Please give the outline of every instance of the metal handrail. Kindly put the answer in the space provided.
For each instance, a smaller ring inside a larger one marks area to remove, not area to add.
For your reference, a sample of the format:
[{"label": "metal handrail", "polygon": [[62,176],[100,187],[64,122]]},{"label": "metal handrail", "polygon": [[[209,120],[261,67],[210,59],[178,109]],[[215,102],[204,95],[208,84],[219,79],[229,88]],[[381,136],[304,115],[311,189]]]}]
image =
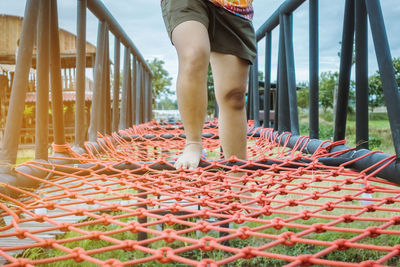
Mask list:
[{"label": "metal handrail", "polygon": [[[342,46],[340,62],[338,96],[334,128],[334,141],[343,140],[345,136],[350,79],[354,43],[356,56],[356,137],[357,149],[368,149],[368,55],[367,51],[368,33],[367,20],[369,19],[373,39],[387,107],[394,146],[398,163],[394,163],[392,170],[397,170],[400,159],[400,97],[394,73],[393,65],[381,8],[379,0],[346,0],[343,25]],[[297,109],[293,44],[293,28],[292,13],[306,1],[302,0],[286,0],[264,23],[256,32],[257,43],[266,37],[264,97],[264,127],[270,127],[269,120],[271,76],[271,50],[272,31],[279,25],[278,79],[277,86],[278,101],[274,104],[275,110],[274,127],[279,133],[290,132],[294,135],[299,135],[299,130]],[[318,140],[319,122],[318,82],[319,75],[318,12],[319,0],[308,0],[309,6],[309,45],[310,115],[310,137]],[[254,119],[255,126],[260,126],[258,103],[259,105],[258,58],[252,67],[249,82],[249,99],[248,103],[249,119]]]},{"label": "metal handrail", "polygon": [[281,4],[277,10],[263,23],[263,25],[258,28],[256,32],[256,38],[257,42],[264,38],[267,32],[271,32],[274,29],[279,25],[279,18],[281,14],[289,14],[296,10],[297,8],[303,4],[306,0],[288,0]]}]

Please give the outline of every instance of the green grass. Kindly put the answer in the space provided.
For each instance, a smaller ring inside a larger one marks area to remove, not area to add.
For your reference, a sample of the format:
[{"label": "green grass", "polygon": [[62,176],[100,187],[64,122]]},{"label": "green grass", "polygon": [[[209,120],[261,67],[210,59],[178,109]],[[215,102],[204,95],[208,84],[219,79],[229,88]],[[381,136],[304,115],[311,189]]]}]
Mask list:
[{"label": "green grass", "polygon": [[35,152],[34,149],[20,149],[22,150],[18,150],[17,156],[17,160],[16,165],[21,164],[28,161],[34,160],[35,156]]},{"label": "green grass", "polygon": [[[368,260],[376,260],[384,256],[387,253],[374,250],[364,250],[351,248],[346,250],[335,250],[321,258],[329,260],[356,263]],[[296,256],[302,254],[314,254],[324,249],[325,247],[309,244],[297,243],[291,246],[279,245],[265,251],[271,253],[292,256]],[[144,258],[152,255],[143,252],[139,250],[128,251],[120,249],[90,256],[104,261],[113,258],[125,262],[131,260]],[[234,254],[221,250],[203,251],[199,249],[178,254],[180,256],[199,261],[203,259],[209,258],[216,261],[224,259]],[[21,257],[33,260],[44,259],[65,255],[66,253],[56,249],[36,248],[25,250]],[[281,266],[289,262],[282,260],[264,257],[256,257],[251,259],[240,259],[233,262],[231,266],[254,266],[259,263],[265,266]],[[106,247],[113,244],[102,240],[82,240],[63,244],[64,246],[72,249],[78,247],[82,247],[85,251]],[[241,248],[249,246],[256,247],[263,245],[274,240],[263,239],[256,237],[251,237],[243,241],[237,238],[230,240],[229,246],[237,248]],[[354,234],[342,232],[327,232],[319,234],[314,233],[302,238],[330,241],[342,238],[350,239]],[[400,243],[400,236],[385,236],[364,239],[359,243],[365,243],[379,245],[393,246]],[[164,241],[158,241],[150,244],[148,248],[157,249],[162,247],[181,248],[192,244],[174,240],[171,244]],[[37,265],[38,266],[55,266],[59,267],[76,266],[97,266],[89,262],[76,262],[72,259],[49,264]],[[88,231],[100,231],[104,232],[114,230],[118,228],[114,225],[104,226],[102,224],[81,228]],[[299,229],[291,229],[285,227],[279,230],[272,228],[265,229],[259,232],[277,235],[289,231],[298,233]],[[121,240],[137,240],[137,235],[129,232],[111,235],[112,237]],[[391,266],[400,266],[400,259],[397,257],[390,260],[384,264]],[[59,238],[65,239],[80,236],[74,232],[69,232]],[[147,267],[161,265],[157,260],[139,265]],[[262,225],[254,223],[245,223],[234,227],[248,226],[253,228]],[[162,266],[187,266],[181,263],[172,262]],[[318,219],[311,219],[302,223],[311,224],[321,222]],[[190,233],[184,236],[196,239],[195,233]],[[217,237],[216,233],[212,234],[208,233],[207,235]],[[357,223],[352,223],[352,228],[356,226]],[[178,230],[178,226],[172,227]],[[358,225],[361,227],[366,225]],[[197,235],[197,239],[201,237]]]},{"label": "green grass", "polygon": [[[328,260],[357,263],[367,260],[377,260],[389,253],[374,250],[350,248],[345,250],[335,250],[320,258]],[[279,245],[263,251],[276,254],[293,256],[318,253],[327,247],[299,242],[291,246]],[[94,254],[90,256],[102,260],[114,258],[123,262],[153,256],[138,249],[129,251],[120,249],[98,254]],[[230,257],[232,253],[221,250],[203,251],[198,249],[180,253],[180,256],[198,261],[208,258],[218,261]],[[320,233],[311,233],[300,238],[305,239],[327,241],[332,241],[340,239],[349,239],[360,234],[333,230]],[[238,259],[228,266],[254,266],[258,264],[262,266],[280,266],[289,263],[285,261],[266,257],[257,257],[249,259]],[[20,257],[35,260],[52,258],[67,254],[59,249],[34,248],[26,250]],[[87,240],[66,242],[61,245],[71,249],[80,247],[87,251],[110,246],[114,244],[103,240]],[[400,235],[393,235],[383,234],[374,238],[368,237],[356,242],[362,244],[393,246],[400,244]],[[259,247],[275,240],[273,239],[251,236],[247,239],[243,240],[239,238],[229,240],[229,247],[241,248],[249,246]],[[333,227],[338,227],[364,230],[372,226],[381,226],[383,222],[356,220],[350,223],[340,223]],[[164,247],[169,247],[174,249],[189,246],[190,242],[175,241],[168,243],[163,240],[150,243],[147,247],[153,249]],[[286,232],[299,233],[305,229],[285,227],[278,229],[269,227],[258,230],[257,233],[270,234],[276,236]],[[108,225],[95,224],[79,228],[90,232],[94,231],[109,232],[120,228],[120,226],[113,224]],[[96,266],[89,262],[76,262],[72,260],[65,261],[49,264],[37,265],[40,266]],[[339,216],[343,214],[355,214],[355,209],[337,208],[332,211],[321,211],[317,215],[324,215]],[[181,235],[196,240],[206,236],[218,237],[218,232],[212,231],[205,233],[192,231]],[[312,217],[309,220],[299,219],[290,223],[305,225],[312,225],[318,223],[327,223],[332,220]],[[358,217],[369,217],[390,218],[396,215],[389,211],[376,211],[371,213],[365,213]],[[106,236],[121,240],[137,240],[137,234],[126,231],[121,233]],[[254,222],[248,221],[242,224],[232,224],[231,227],[236,228],[246,226],[252,229],[265,226],[265,222]],[[277,195],[272,201],[285,201],[289,199],[299,199],[299,195],[293,194]],[[299,211],[306,208],[312,211],[314,207],[298,206],[292,207],[286,206],[279,211]],[[279,217],[283,219],[290,218],[290,215],[276,214],[269,216],[260,216],[259,219],[270,220]],[[56,239],[61,240],[81,236],[81,234],[72,231],[60,236]],[[177,231],[189,228],[181,224],[168,225],[162,224],[163,229],[171,228]],[[383,264],[391,266],[400,266],[400,257],[394,257]],[[347,194],[355,194],[350,190],[343,190],[328,193],[329,196],[341,196]],[[371,197],[381,199],[394,194],[382,192],[374,192]],[[308,200],[307,203],[325,203],[333,199],[322,197],[317,200]],[[341,204],[349,206],[362,206],[361,200],[355,200]],[[319,186],[333,186],[337,182],[323,181],[315,184]],[[161,265],[157,260],[139,265],[144,267]],[[118,219],[123,222],[137,221],[137,217],[126,217]],[[180,263],[172,262],[162,266],[187,266]],[[400,208],[400,203],[383,205],[391,208]],[[391,226],[387,230],[398,230],[400,226]],[[188,219],[192,222],[201,220],[200,218],[195,217]],[[353,184],[346,187],[358,188],[362,185]],[[313,192],[314,188],[306,188],[303,192]],[[109,213],[113,216],[124,214],[120,211],[119,213]],[[394,186],[384,186],[388,188],[399,188]],[[151,229],[161,229],[154,226],[150,226]],[[271,206],[276,206],[278,202],[273,202]],[[148,218],[149,222],[154,222],[153,218]],[[338,175],[338,179],[347,178]],[[149,235],[150,239],[156,235]]]},{"label": "green grass", "polygon": [[[395,154],[390,127],[387,115],[386,113],[371,113],[369,116],[369,150],[375,150],[382,151],[388,154]],[[333,114],[332,110],[325,112],[321,112],[319,123],[320,121],[319,138],[321,140],[333,140],[333,127],[334,129]],[[346,138],[347,142],[346,145],[351,147],[356,146],[356,130],[355,115],[349,113],[346,128]],[[300,113],[300,129],[301,135],[309,135],[309,122],[308,115],[303,109]]]}]

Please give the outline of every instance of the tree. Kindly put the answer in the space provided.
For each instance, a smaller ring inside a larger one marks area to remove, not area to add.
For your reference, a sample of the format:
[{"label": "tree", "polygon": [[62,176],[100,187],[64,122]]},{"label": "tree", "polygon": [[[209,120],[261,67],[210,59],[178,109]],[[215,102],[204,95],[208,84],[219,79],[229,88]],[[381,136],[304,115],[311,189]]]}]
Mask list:
[{"label": "tree", "polygon": [[368,85],[369,89],[369,107],[372,113],[374,109],[383,105],[384,105],[384,98],[382,84],[379,73],[377,73],[369,77]]},{"label": "tree", "polygon": [[[323,108],[324,112],[329,108],[333,108],[334,100],[334,95],[335,89],[338,85],[339,77],[339,72],[321,72],[319,79],[319,105]],[[298,106],[301,108],[305,108],[309,107],[309,83],[299,83],[297,86],[301,88],[300,90],[297,90],[297,94]],[[349,102],[348,111],[353,113],[354,109],[351,104],[354,104],[355,96],[355,84],[352,80],[350,84],[349,95]]]},{"label": "tree", "polygon": [[262,71],[258,71],[258,79],[259,81],[263,81],[266,79],[264,77],[264,73]]},{"label": "tree", "polygon": [[156,58],[151,61],[147,61],[153,74],[152,85],[152,98],[153,108],[155,108],[156,103],[156,99],[160,99],[162,97],[166,97],[169,95],[173,94],[170,87],[172,78],[169,75],[168,71],[164,69],[164,64],[166,63],[162,60]]},{"label": "tree", "polygon": [[329,108],[333,108],[334,90],[336,85],[337,87],[338,83],[338,79],[339,75],[338,72],[332,72],[328,71],[330,72],[323,72],[320,74],[319,83],[319,100],[320,104],[324,111],[325,111]]},{"label": "tree", "polygon": [[171,100],[170,98],[166,97],[163,98],[157,101],[157,109],[162,110],[174,110],[178,109],[177,105],[177,101],[175,100]]},{"label": "tree", "polygon": [[216,106],[216,100],[214,88],[214,82],[212,72],[210,64],[208,68],[207,81],[207,96],[208,100],[207,107],[207,113],[210,115],[214,113]]},{"label": "tree", "polygon": [[[372,112],[375,108],[382,106],[385,103],[384,98],[383,89],[379,71],[378,70],[375,74],[369,77],[369,106]],[[395,73],[396,80],[398,85],[400,85],[400,58],[393,58],[393,65]]]},{"label": "tree", "polygon": [[309,107],[309,84],[305,82],[302,82],[297,85],[298,88],[299,86],[300,90],[297,90],[297,95],[298,107],[302,108],[306,108]]},{"label": "tree", "polygon": [[[328,72],[321,72],[319,80],[319,102],[321,107],[323,108],[324,112],[329,108],[333,108],[334,100],[334,95],[335,87],[338,87],[339,81],[339,72]],[[350,80],[349,91],[349,98],[348,113],[354,113],[355,93],[355,82]]]}]

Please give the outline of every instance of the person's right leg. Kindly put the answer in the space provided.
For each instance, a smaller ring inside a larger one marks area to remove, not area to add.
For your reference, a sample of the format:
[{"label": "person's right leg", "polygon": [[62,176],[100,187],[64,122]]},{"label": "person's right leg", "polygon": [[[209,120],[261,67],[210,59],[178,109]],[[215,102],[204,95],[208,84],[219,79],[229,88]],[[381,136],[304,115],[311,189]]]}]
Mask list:
[{"label": "person's right leg", "polygon": [[177,90],[178,106],[185,131],[186,137],[186,145],[182,154],[175,164],[176,169],[181,167],[191,169],[195,169],[198,165],[200,160],[202,148],[201,141],[203,127],[206,113],[207,101],[207,92],[206,88],[207,78],[207,73],[210,55],[210,43],[207,28],[201,23],[197,21],[187,21],[176,26],[172,33],[172,41],[177,51],[179,63],[179,69],[177,83]]}]

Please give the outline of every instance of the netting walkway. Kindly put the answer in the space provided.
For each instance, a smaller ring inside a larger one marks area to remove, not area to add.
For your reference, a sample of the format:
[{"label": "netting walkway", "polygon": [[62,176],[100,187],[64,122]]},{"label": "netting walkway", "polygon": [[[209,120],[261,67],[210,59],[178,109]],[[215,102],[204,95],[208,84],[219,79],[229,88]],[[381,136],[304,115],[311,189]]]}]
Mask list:
[{"label": "netting walkway", "polygon": [[[6,184],[1,185],[20,193],[19,199],[0,194],[0,257],[4,266],[127,266],[137,264],[141,266],[155,266],[163,264],[173,266],[255,266],[302,266],[319,265],[342,266],[400,266],[400,187],[363,172],[354,172],[343,165],[338,167],[326,166],[317,160],[322,157],[337,157],[343,152],[329,153],[330,141],[311,155],[304,152],[302,147],[289,148],[281,143],[271,129],[263,129],[259,137],[248,136],[248,162],[235,159],[222,160],[220,150],[216,122],[210,122],[204,129],[204,158],[200,167],[194,170],[174,170],[172,163],[185,145],[182,126],[178,125],[143,124],[99,139],[100,146],[86,145],[87,155],[71,155],[71,165],[43,164],[28,162],[24,164],[48,174],[46,178],[26,176],[41,183],[39,189],[14,188]],[[387,162],[394,161],[392,156]]]}]

